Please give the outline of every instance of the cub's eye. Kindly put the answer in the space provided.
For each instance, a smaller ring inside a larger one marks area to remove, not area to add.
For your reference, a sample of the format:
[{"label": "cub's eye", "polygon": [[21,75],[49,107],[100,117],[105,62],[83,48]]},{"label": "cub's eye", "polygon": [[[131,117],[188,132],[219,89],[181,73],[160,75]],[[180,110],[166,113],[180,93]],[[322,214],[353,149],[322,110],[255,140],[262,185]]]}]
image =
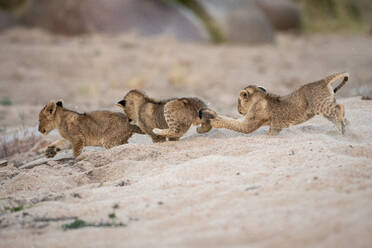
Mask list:
[{"label": "cub's eye", "polygon": [[248,96],[247,92],[242,92],[241,95],[242,97],[246,98]]}]

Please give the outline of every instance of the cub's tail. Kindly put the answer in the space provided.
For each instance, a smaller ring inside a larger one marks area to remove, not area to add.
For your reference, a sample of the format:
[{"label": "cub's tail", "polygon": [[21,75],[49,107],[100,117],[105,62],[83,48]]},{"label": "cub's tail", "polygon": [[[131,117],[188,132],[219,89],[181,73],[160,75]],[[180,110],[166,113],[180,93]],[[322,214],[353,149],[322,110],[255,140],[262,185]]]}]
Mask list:
[{"label": "cub's tail", "polygon": [[335,94],[341,87],[343,87],[348,80],[349,78],[349,74],[345,72],[341,72],[343,73],[337,73],[329,76],[324,79],[327,85],[329,85],[333,83],[342,78],[343,78],[343,80],[339,85],[335,87],[333,91],[334,91]]}]

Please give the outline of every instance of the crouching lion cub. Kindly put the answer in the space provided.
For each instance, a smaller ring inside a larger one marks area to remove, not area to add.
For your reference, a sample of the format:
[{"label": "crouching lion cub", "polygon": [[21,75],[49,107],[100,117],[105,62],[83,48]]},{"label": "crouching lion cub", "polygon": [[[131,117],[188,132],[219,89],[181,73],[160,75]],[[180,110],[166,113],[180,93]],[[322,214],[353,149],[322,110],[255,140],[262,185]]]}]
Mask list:
[{"label": "crouching lion cub", "polygon": [[203,101],[197,98],[176,98],[164,100],[157,100],[150,98],[142,92],[138,90],[130,90],[125,96],[123,100],[119,101],[117,105],[123,109],[129,120],[135,122],[140,127],[142,131],[150,136],[153,142],[163,142],[167,139],[172,141],[177,140],[188,130],[191,124],[196,125],[202,124],[197,128],[198,132],[208,132],[211,128],[209,121],[202,122],[199,116],[199,111],[207,106]]},{"label": "crouching lion cub", "polygon": [[70,148],[72,146],[74,157],[78,157],[81,153],[84,146],[102,146],[107,149],[119,145],[126,143],[133,133],[144,133],[136,126],[130,125],[125,115],[121,113],[106,111],[97,111],[81,114],[64,108],[61,101],[56,102],[50,101],[41,111],[39,114],[39,130],[42,134],[46,135],[54,129],[58,129],[59,133],[64,139],[58,141],[49,146],[46,152],[46,157],[53,157],[60,150]]},{"label": "crouching lion cub", "polygon": [[[244,133],[249,133],[254,131],[264,125],[270,126],[268,135],[276,135],[284,128],[305,122],[316,115],[321,115],[335,124],[340,133],[344,134],[345,130],[345,125],[349,123],[344,116],[344,105],[336,103],[335,94],[348,80],[350,74],[346,73],[337,73],[315,82],[304,85],[292,93],[286,96],[279,96],[268,93],[264,88],[251,85],[243,89],[240,93],[238,100],[238,112],[245,116],[238,120],[218,115],[213,111],[209,109],[199,111],[200,119],[209,120],[213,128],[225,128]],[[332,84],[343,77],[343,81],[333,90]]]}]

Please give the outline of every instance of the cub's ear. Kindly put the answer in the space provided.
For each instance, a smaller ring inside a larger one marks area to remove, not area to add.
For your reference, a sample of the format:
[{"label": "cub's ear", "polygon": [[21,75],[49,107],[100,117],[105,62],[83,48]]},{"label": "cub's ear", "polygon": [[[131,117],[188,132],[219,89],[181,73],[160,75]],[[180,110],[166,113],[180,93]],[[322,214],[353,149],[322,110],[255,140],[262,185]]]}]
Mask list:
[{"label": "cub's ear", "polygon": [[118,102],[117,105],[124,107],[125,107],[126,103],[126,101],[124,100],[122,100]]},{"label": "cub's ear", "polygon": [[258,90],[259,89],[262,91],[266,93],[267,92],[266,89],[261,86],[258,86]]},{"label": "cub's ear", "polygon": [[56,102],[56,105],[60,107],[63,107],[63,102],[64,101],[60,100]]},{"label": "cub's ear", "polygon": [[244,98],[247,98],[248,96],[248,92],[246,90],[242,90],[240,93],[240,96]]},{"label": "cub's ear", "polygon": [[46,107],[45,110],[48,114],[53,115],[55,113],[57,105],[56,104],[54,101],[50,101]]}]

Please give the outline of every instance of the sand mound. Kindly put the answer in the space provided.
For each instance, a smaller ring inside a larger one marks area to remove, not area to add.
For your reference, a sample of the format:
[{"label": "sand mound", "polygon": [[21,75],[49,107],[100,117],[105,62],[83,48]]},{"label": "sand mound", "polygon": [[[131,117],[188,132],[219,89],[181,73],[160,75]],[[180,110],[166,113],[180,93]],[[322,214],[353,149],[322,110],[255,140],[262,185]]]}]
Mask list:
[{"label": "sand mound", "polygon": [[[372,135],[370,131],[372,120],[372,101],[363,101],[355,97],[341,100],[347,111],[347,117],[351,122],[345,136],[340,136],[333,125],[322,117],[316,117],[304,124],[287,129],[275,137],[266,137],[267,127],[248,135],[236,133],[226,130],[215,130],[203,135],[197,135],[193,128],[181,141],[152,144],[147,137],[136,135],[130,139],[130,143],[109,150],[85,148],[86,159],[76,163],[68,159],[72,151],[65,151],[65,159],[55,160],[51,159],[31,169],[21,169],[10,166],[0,168],[1,181],[0,196],[1,209],[10,208],[0,214],[0,247],[69,247],[77,244],[81,247],[163,247],[167,246],[188,247],[351,247],[369,247],[372,242],[372,163]],[[122,227],[93,227],[64,231],[62,225],[73,221],[75,216],[90,223],[125,223]],[[18,206],[24,206],[22,211],[14,211]],[[107,216],[115,213],[114,221]]]}]

